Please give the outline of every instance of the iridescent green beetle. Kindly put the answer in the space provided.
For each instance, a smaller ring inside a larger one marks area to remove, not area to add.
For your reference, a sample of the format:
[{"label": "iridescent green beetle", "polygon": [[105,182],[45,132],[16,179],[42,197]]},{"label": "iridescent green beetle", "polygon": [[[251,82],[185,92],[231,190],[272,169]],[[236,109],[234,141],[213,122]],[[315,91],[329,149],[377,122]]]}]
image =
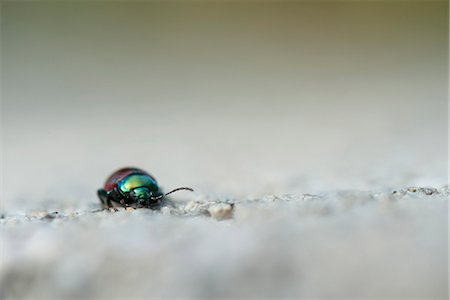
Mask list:
[{"label": "iridescent green beetle", "polygon": [[145,207],[149,208],[158,204],[159,200],[175,191],[184,190],[194,191],[192,188],[182,187],[175,189],[165,194],[161,193],[155,178],[143,170],[136,168],[127,167],[118,170],[108,177],[103,188],[98,190],[98,195],[103,208],[109,208],[114,207],[114,204],[124,207],[132,206],[133,207]]}]

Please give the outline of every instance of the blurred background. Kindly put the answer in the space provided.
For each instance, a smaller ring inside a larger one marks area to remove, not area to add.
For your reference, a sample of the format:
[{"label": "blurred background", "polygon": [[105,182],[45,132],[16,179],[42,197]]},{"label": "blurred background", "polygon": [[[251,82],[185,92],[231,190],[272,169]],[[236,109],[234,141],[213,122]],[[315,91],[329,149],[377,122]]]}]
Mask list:
[{"label": "blurred background", "polygon": [[[289,297],[306,297],[448,299],[448,179],[447,175],[448,107],[448,1],[124,1],[1,1],[2,101],[1,105],[2,161],[2,189],[0,223],[0,299],[101,299]],[[165,189],[191,185],[196,193],[174,193],[175,206],[158,211],[146,210],[90,213],[98,207],[96,191],[114,169],[132,165],[150,171]],[[231,219],[218,221],[200,208],[235,201]]]},{"label": "blurred background", "polygon": [[193,186],[200,193],[235,196],[324,191],[338,189],[381,189],[415,184],[440,185],[447,183],[447,137],[448,3],[444,1],[232,1],[147,1],[99,2],[58,1],[3,1],[2,6],[2,98],[4,210],[20,209],[26,202],[37,208],[49,199],[77,204],[96,202],[95,191],[112,171],[122,166],[133,165],[149,170],[166,189],[181,185]]}]

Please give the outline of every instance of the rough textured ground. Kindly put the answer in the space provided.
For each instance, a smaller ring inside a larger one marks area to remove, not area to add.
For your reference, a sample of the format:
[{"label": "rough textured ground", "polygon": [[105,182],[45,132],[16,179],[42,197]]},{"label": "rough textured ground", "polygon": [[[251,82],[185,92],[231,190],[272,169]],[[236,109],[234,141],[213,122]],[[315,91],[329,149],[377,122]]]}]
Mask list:
[{"label": "rough textured ground", "polygon": [[[448,1],[215,1],[79,1],[1,1],[1,110],[0,234],[1,242],[0,298],[58,300],[74,299],[223,298],[262,298],[277,297],[384,299],[448,298],[447,241],[448,183]],[[196,193],[176,192],[161,210],[99,211],[96,191],[112,171],[131,165],[152,173],[165,191],[182,185],[194,188]]]},{"label": "rough textured ground", "polygon": [[447,211],[449,188],[411,188],[377,192],[361,191],[344,191],[319,195],[303,194],[272,196],[250,199],[220,199],[199,196],[191,202],[175,201],[166,202],[160,210],[141,210],[96,211],[92,209],[76,210],[42,211],[3,215],[1,220],[2,234],[1,297],[7,299],[59,299],[85,297],[92,299],[124,299],[154,297],[208,298],[213,297],[330,297],[374,297],[385,298],[414,297],[426,299],[433,297],[444,299],[447,293]]}]

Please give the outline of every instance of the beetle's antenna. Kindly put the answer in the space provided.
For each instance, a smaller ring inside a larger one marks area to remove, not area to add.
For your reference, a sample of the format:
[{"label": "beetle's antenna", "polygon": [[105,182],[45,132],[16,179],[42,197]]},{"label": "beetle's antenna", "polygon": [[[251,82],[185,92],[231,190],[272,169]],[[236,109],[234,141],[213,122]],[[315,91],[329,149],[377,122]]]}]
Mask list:
[{"label": "beetle's antenna", "polygon": [[181,187],[177,188],[167,193],[163,194],[160,195],[156,197],[152,197],[152,200],[158,200],[170,194],[180,190],[188,190],[192,192],[195,191],[191,188],[187,187]]}]

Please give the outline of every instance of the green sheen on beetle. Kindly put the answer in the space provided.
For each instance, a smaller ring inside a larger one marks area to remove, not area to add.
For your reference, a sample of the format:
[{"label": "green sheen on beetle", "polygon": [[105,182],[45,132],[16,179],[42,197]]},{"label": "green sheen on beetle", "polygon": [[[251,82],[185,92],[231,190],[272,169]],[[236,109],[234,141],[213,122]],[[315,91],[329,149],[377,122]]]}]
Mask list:
[{"label": "green sheen on beetle", "polygon": [[134,174],[136,175],[131,175],[126,177],[121,181],[118,184],[119,188],[124,192],[129,192],[134,189],[140,187],[147,187],[152,191],[156,193],[158,191],[158,187],[155,181],[150,177],[146,175],[138,174]]},{"label": "green sheen on beetle", "polygon": [[118,170],[109,176],[104,185],[104,188],[99,189],[97,192],[101,204],[103,208],[110,208],[119,205],[123,207],[133,206],[134,207],[144,207],[148,208],[155,207],[161,199],[174,192],[181,190],[186,190],[193,191],[193,188],[183,187],[177,188],[167,193],[160,193],[156,179],[148,173],[140,169],[131,167],[127,167]]}]

